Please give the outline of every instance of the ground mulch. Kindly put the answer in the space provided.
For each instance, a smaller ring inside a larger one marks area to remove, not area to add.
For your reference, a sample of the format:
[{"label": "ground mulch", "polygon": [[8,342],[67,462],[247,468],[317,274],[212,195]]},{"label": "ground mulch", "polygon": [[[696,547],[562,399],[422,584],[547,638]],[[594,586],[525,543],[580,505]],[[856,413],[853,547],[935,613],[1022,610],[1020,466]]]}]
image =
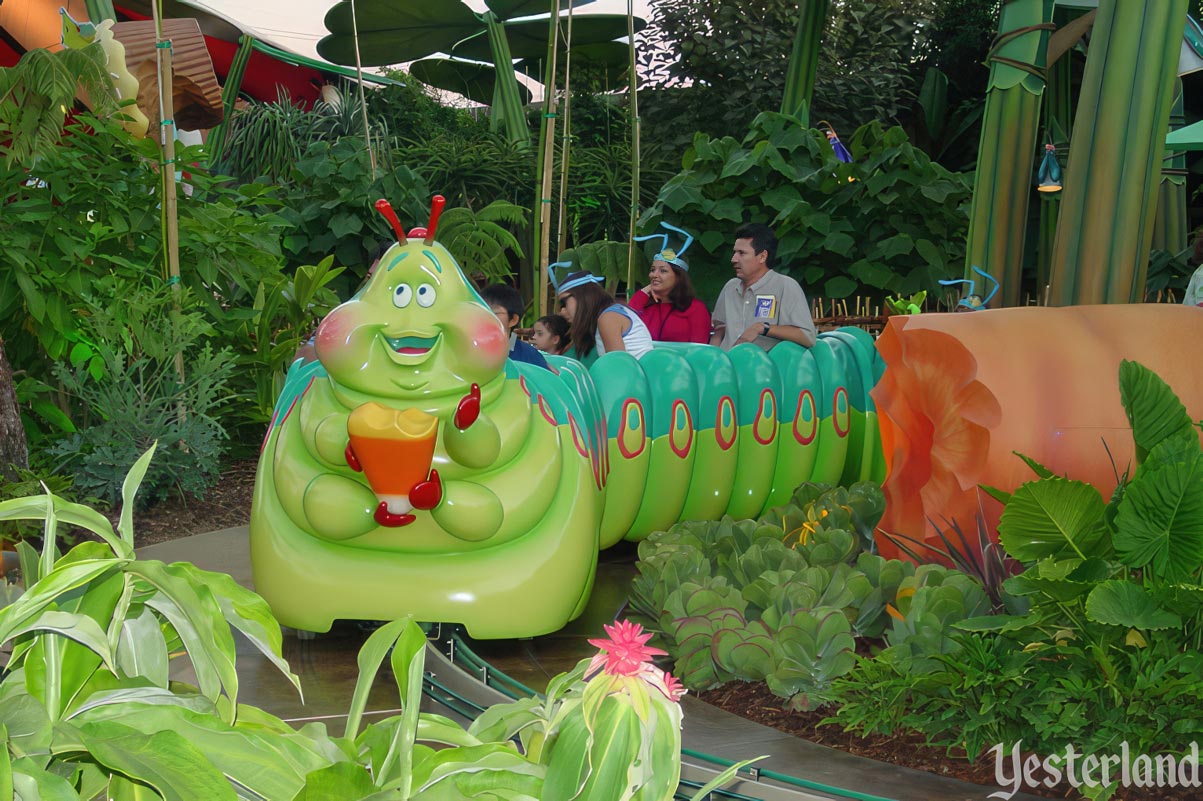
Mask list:
[{"label": "ground mulch", "polygon": [[[199,534],[248,524],[257,462],[253,458],[233,462],[224,467],[218,480],[202,499],[184,498],[173,498],[134,512],[135,546],[140,547]],[[105,514],[115,525],[120,516],[120,508]]]}]

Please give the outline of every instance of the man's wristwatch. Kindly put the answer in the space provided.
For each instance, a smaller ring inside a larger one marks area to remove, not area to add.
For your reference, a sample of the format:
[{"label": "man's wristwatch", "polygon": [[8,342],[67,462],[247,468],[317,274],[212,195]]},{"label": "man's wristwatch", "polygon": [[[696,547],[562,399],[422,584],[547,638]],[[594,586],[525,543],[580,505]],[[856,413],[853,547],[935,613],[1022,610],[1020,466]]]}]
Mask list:
[{"label": "man's wristwatch", "polygon": [[767,323],[763,323],[762,336],[768,337],[771,325]]}]

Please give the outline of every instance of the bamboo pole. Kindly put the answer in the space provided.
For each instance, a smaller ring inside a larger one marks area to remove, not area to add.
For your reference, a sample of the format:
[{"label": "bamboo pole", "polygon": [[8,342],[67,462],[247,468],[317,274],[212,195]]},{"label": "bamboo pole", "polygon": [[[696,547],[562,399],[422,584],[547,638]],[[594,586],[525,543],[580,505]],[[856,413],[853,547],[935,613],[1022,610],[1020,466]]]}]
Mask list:
[{"label": "bamboo pole", "polygon": [[809,115],[812,102],[823,33],[828,14],[829,0],[799,0],[799,18],[789,64],[780,113],[796,117],[809,127]]},{"label": "bamboo pole", "polygon": [[640,189],[640,140],[636,62],[633,0],[628,0],[627,5],[629,49],[630,57],[628,71],[631,140],[632,176],[629,229],[628,234],[627,289],[628,295],[633,285],[633,268],[635,257],[635,244],[636,226],[638,214]]},{"label": "bamboo pole", "polygon": [[536,307],[539,317],[548,313],[548,271],[550,240],[551,195],[554,165],[554,145],[556,110],[556,73],[559,29],[558,0],[550,0],[551,12],[547,61],[545,65],[544,94],[544,112],[542,118],[540,142],[541,150],[540,157],[536,164],[538,192],[535,214],[536,269],[538,273]]},{"label": "bamboo pole", "polygon": [[1187,0],[1100,0],[1085,68],[1074,127],[1075,142],[1069,158],[1051,269],[1050,300],[1055,305],[1137,302],[1143,298],[1155,207],[1154,197],[1160,171],[1178,57],[1185,25]]},{"label": "bamboo pole", "polygon": [[365,139],[365,144],[369,155],[370,165],[374,177],[376,172],[376,161],[372,145],[367,110],[361,58],[360,53],[357,23],[357,16],[355,0],[350,0],[351,20],[356,63],[356,70],[359,92],[359,96]]},{"label": "bamboo pole", "polygon": [[[175,310],[179,310],[180,283],[177,200],[175,172],[175,133],[173,95],[173,70],[171,41],[162,39],[161,0],[152,0],[151,6],[156,37],[156,50],[159,114],[159,132],[161,159],[160,174],[162,191],[161,208],[167,282],[171,288]],[[179,384],[183,385],[185,381],[183,351],[176,351],[174,364]],[[182,423],[188,412],[181,403],[177,409],[177,417]]]},{"label": "bamboo pole", "polygon": [[1039,125],[1041,98],[1045,87],[1044,68],[1054,4],[1053,0],[1009,0],[1001,10],[998,35],[988,57],[991,72],[979,148],[979,156],[971,208],[964,277],[975,282],[981,279],[972,268],[977,267],[1000,281],[998,302],[1006,306],[1018,305],[1023,257],[1025,228]]},{"label": "bamboo pole", "polygon": [[573,13],[574,5],[570,4],[568,10],[565,52],[566,56],[565,65],[563,116],[563,131],[561,139],[561,167],[559,197],[555,254],[563,253],[566,223],[566,200],[568,189],[568,183],[571,143],[571,77]]}]

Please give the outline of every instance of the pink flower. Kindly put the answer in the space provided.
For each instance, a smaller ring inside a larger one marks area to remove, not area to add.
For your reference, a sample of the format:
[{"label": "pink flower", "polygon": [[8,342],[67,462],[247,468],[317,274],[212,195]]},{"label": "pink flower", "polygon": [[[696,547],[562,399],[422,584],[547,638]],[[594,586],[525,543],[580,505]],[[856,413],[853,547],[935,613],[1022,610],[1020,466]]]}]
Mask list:
[{"label": "pink flower", "polygon": [[655,655],[666,655],[665,651],[651,647],[646,644],[654,634],[645,632],[639,624],[624,620],[615,624],[603,626],[610,639],[591,639],[587,641],[602,651],[592,659],[585,676],[593,674],[600,668],[610,675],[621,676],[636,676],[640,674],[645,664],[649,664]]},{"label": "pink flower", "polygon": [[663,673],[663,680],[666,697],[675,702],[679,702],[680,700],[687,692],[680,680],[668,673]]}]

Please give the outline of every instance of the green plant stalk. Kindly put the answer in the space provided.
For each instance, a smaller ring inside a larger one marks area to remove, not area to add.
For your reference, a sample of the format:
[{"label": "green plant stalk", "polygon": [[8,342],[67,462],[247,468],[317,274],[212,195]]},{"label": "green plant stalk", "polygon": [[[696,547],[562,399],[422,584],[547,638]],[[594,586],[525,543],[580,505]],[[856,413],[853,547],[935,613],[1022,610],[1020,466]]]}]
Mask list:
[{"label": "green plant stalk", "polygon": [[554,144],[556,111],[556,77],[558,46],[558,0],[550,0],[551,12],[544,80],[544,109],[540,127],[539,156],[536,161],[536,194],[533,218],[534,239],[532,252],[535,257],[535,268],[537,272],[535,283],[536,299],[535,305],[540,317],[547,313],[548,259],[550,244],[550,224],[554,167]]},{"label": "green plant stalk", "polygon": [[971,209],[964,278],[978,281],[972,267],[978,267],[1000,282],[998,302],[1005,306],[1018,306],[1028,202],[1039,127],[1041,99],[1045,88],[1044,71],[1049,30],[1052,20],[1053,0],[1010,0],[1001,10],[998,39],[990,55],[991,73],[982,127],[975,186]]},{"label": "green plant stalk", "polygon": [[230,123],[247,65],[253,49],[253,37],[242,35],[239,39],[239,46],[234,57],[222,91],[223,109],[223,120],[211,131],[208,138],[209,164],[214,166],[221,158],[226,141]]},{"label": "green plant stalk", "polygon": [[[1072,65],[1074,50],[1070,49],[1052,64],[1048,65],[1048,78],[1045,96],[1045,129],[1051,141],[1063,155],[1068,153],[1068,142],[1072,125],[1073,78]],[[1055,240],[1060,200],[1060,193],[1040,193],[1039,237],[1037,247],[1037,281],[1036,290],[1038,304],[1045,304],[1050,272],[1053,245]],[[1067,10],[1059,7],[1054,10],[1054,23],[1061,27],[1072,19]]]},{"label": "green plant stalk", "polygon": [[[1152,248],[1177,253],[1188,247],[1189,231],[1186,192],[1186,160],[1184,152],[1180,151],[1166,156],[1162,163],[1157,210],[1154,226]],[[1168,130],[1172,132],[1184,127],[1185,121],[1182,80],[1178,78],[1175,82],[1174,99]]]},{"label": "green plant stalk", "polygon": [[804,125],[809,125],[809,114],[812,102],[823,33],[828,14],[829,0],[800,0],[798,25],[787,71],[786,83],[782,100],[781,113],[797,117]]},{"label": "green plant stalk", "polygon": [[630,59],[628,69],[631,148],[631,195],[630,218],[628,233],[627,284],[628,295],[632,290],[633,274],[635,259],[635,246],[634,239],[639,211],[640,179],[640,139],[638,101],[638,83],[636,65],[633,1],[628,0],[627,7],[629,51]]},{"label": "green plant stalk", "polygon": [[503,128],[509,141],[522,147],[528,147],[530,143],[530,133],[523,112],[509,44],[503,25],[495,13],[487,11],[481,16],[485,24],[496,75],[491,125],[494,131]]},{"label": "green plant stalk", "polygon": [[1085,69],[1075,125],[1076,139],[1066,170],[1066,183],[1053,253],[1050,300],[1055,305],[1138,302],[1142,301],[1156,206],[1153,200],[1160,173],[1166,129],[1172,104],[1173,81],[1186,15],[1187,0],[1101,0]]},{"label": "green plant stalk", "polygon": [[90,21],[97,24],[105,20],[116,20],[115,11],[113,5],[112,0],[85,0],[85,7]]}]

